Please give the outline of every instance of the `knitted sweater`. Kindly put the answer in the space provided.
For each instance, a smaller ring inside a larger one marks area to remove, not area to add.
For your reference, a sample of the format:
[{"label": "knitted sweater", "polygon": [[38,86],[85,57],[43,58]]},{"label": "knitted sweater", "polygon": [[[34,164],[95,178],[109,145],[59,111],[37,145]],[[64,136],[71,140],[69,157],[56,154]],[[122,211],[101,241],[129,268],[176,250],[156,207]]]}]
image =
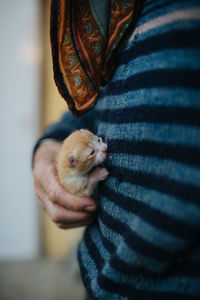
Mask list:
[{"label": "knitted sweater", "polygon": [[166,0],[146,0],[139,19],[128,42],[119,55],[117,67],[112,80],[101,90],[97,106],[84,116],[78,119],[73,118],[71,113],[67,113],[60,122],[50,127],[42,138],[64,139],[72,130],[79,128],[88,128],[104,138],[108,146],[108,157],[105,163],[110,175],[106,181],[100,184],[99,193],[99,211],[97,221],[87,227],[79,248],[78,256],[82,278],[90,299],[118,299],[122,300],[129,299],[171,299],[200,299],[200,127],[200,1]]}]

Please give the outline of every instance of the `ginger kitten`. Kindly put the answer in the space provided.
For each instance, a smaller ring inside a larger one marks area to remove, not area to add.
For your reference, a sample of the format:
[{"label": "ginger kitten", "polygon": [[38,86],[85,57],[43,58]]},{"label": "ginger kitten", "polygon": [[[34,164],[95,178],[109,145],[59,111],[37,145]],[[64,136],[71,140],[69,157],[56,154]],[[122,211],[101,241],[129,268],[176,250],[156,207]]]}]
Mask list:
[{"label": "ginger kitten", "polygon": [[107,152],[107,145],[103,141],[101,137],[98,137],[89,131],[81,129],[74,132],[65,139],[62,146],[61,150],[57,157],[56,166],[58,178],[61,185],[70,193],[74,195],[85,196],[91,196],[98,182],[106,179],[109,173],[106,168],[99,167],[98,165],[102,163],[105,160]]}]

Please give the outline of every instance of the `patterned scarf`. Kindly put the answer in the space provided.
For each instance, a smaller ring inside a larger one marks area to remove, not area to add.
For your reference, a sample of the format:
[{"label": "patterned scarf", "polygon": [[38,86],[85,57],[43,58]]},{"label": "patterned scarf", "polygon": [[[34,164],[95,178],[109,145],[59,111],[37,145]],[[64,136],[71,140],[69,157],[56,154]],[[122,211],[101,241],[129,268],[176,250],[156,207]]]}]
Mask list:
[{"label": "patterned scarf", "polygon": [[[99,0],[107,3],[101,6],[104,7],[104,13],[106,8],[104,27],[102,24],[102,17],[100,21],[97,6],[95,12],[95,0],[52,0],[51,5],[51,40],[53,63],[55,81],[60,93],[67,103],[74,116],[81,116],[94,106],[98,98],[100,86],[106,84],[111,77],[115,67],[115,58],[120,46],[127,40],[128,33],[133,26],[137,18],[141,1],[137,0]],[[109,24],[107,30],[105,30],[105,24]]]}]

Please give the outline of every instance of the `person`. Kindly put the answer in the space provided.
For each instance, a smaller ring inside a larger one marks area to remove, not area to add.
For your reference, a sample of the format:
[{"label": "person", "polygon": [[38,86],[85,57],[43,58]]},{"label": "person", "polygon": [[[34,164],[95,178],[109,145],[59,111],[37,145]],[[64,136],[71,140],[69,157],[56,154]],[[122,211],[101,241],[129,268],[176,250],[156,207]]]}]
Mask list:
[{"label": "person", "polygon": [[[49,127],[37,144],[34,151],[34,164],[35,190],[41,204],[53,222],[61,228],[69,228],[86,225],[86,229],[78,250],[78,258],[82,277],[89,299],[136,299],[200,299],[200,242],[199,238],[200,226],[200,49],[200,1],[145,0],[136,23],[128,40],[116,57],[116,66],[113,76],[105,86],[100,88],[97,104],[90,111],[79,118],[75,118],[68,111],[59,122]],[[77,128],[86,128],[103,137],[108,145],[108,156],[104,165],[109,171],[109,178],[100,184],[98,202],[89,198],[72,196],[60,186],[56,179],[54,163],[62,140]]]}]

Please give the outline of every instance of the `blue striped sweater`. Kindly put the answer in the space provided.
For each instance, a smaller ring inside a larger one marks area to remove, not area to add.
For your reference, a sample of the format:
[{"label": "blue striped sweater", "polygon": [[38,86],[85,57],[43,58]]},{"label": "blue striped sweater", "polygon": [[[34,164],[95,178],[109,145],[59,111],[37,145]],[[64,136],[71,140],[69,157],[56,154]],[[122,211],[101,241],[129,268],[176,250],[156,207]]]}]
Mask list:
[{"label": "blue striped sweater", "polygon": [[79,119],[74,119],[70,113],[66,114],[60,122],[51,126],[42,138],[64,139],[73,130],[79,128],[88,128],[104,138],[108,145],[108,157],[105,164],[110,174],[109,178],[100,185],[99,197],[100,204],[97,222],[87,227],[79,248],[78,256],[82,278],[90,299],[121,299],[153,299],[200,299],[200,99],[200,2],[179,0],[146,0],[137,23],[128,42],[119,55],[116,70],[111,81],[102,89],[95,109]]}]

